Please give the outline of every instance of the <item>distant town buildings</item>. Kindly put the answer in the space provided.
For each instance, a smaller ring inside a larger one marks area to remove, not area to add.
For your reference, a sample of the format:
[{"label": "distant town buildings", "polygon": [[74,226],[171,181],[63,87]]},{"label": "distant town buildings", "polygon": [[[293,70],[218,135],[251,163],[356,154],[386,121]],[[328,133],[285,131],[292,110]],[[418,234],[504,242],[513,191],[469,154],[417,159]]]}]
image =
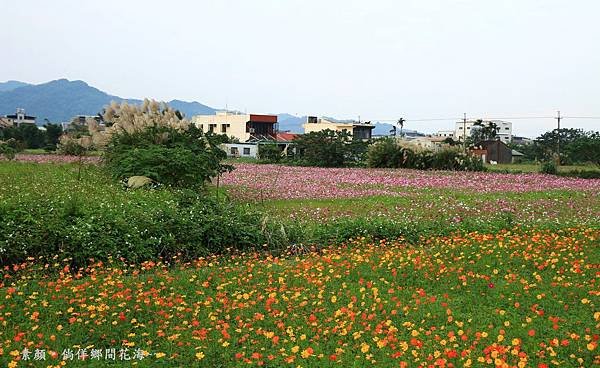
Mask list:
[{"label": "distant town buildings", "polygon": [[87,127],[88,120],[95,120],[101,130],[106,128],[105,124],[100,116],[77,115],[71,118],[70,122],[63,122],[59,124],[62,126],[63,131],[70,131],[77,130],[83,127]]},{"label": "distant town buildings", "polygon": [[317,132],[329,129],[335,131],[342,132],[344,131],[350,133],[354,139],[369,140],[372,136],[372,130],[375,128],[373,124],[369,123],[364,123],[348,120],[340,121],[336,121],[332,119],[324,118],[318,118],[314,116],[308,116],[305,124],[303,125],[305,133]]},{"label": "distant town buildings", "polygon": [[[463,141],[465,137],[469,137],[475,129],[478,129],[477,125],[477,120],[469,120],[465,122],[463,121],[459,121],[455,122],[455,130],[448,130],[438,131],[435,136],[446,138],[451,138],[457,141]],[[498,127],[497,135],[497,139],[505,143],[509,143],[513,141],[512,128],[512,122],[497,120],[484,120],[480,122],[485,125],[493,123]]]},{"label": "distant town buildings", "polygon": [[31,116],[26,114],[24,109],[18,107],[15,114],[6,115],[2,120],[0,124],[8,126],[12,126],[16,127],[20,126],[24,124],[29,124],[36,125],[36,116]]},{"label": "distant town buildings", "polygon": [[192,123],[194,124],[205,133],[211,132],[217,134],[223,134],[243,142],[248,142],[266,140],[275,140],[277,131],[277,115],[247,114],[228,111],[220,111],[213,115],[196,115],[192,117]]}]

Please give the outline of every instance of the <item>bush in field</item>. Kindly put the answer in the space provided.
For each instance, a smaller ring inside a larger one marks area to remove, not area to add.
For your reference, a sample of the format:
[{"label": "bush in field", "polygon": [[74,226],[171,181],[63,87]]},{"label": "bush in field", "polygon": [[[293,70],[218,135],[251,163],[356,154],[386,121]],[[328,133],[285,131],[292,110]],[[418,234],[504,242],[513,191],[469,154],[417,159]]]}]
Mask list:
[{"label": "bush in field", "polygon": [[117,179],[124,179],[134,176],[146,176],[159,183],[179,187],[188,187],[201,186],[207,181],[223,172],[231,170],[231,166],[222,164],[221,160],[226,159],[226,153],[218,147],[222,137],[210,134],[206,135],[178,113],[167,106],[146,100],[142,106],[133,106],[125,103],[121,105],[112,104],[105,112],[104,119],[112,125],[106,132],[96,132],[91,128],[92,134],[97,142],[105,142],[104,162],[109,172]]},{"label": "bush in field", "polygon": [[62,136],[57,147],[58,152],[63,155],[76,156],[82,156],[86,154],[91,148],[91,141],[87,138],[73,138],[66,135]]},{"label": "bush in field", "polygon": [[546,161],[541,165],[540,172],[544,174],[556,175],[558,172],[556,164],[554,161]]},{"label": "bush in field", "polygon": [[363,159],[367,149],[367,143],[359,140],[353,140],[351,134],[346,132],[340,132],[327,129],[321,131],[308,133],[299,137],[294,140],[296,151],[295,161],[302,165],[324,167],[335,167],[354,166],[359,165]]},{"label": "bush in field", "polygon": [[282,157],[282,152],[276,143],[267,143],[263,144],[258,144],[258,157],[262,162],[273,163],[277,163],[281,161]]},{"label": "bush in field", "polygon": [[484,171],[485,168],[481,159],[464,153],[457,148],[451,147],[434,152],[426,150],[417,150],[402,146],[393,139],[386,138],[375,143],[370,146],[367,155],[367,164],[369,167],[392,168],[408,168],[426,170],[430,169],[439,170],[454,170],[477,171]]},{"label": "bush in field", "polygon": [[15,147],[15,140],[11,138],[12,139],[10,139],[6,141],[0,141],[0,155],[4,156],[5,158],[9,160],[13,160],[16,156],[17,150]]},{"label": "bush in field", "polygon": [[410,151],[399,145],[395,139],[391,138],[384,138],[369,146],[367,153],[367,166],[371,167],[386,168],[413,167],[413,164],[410,162],[414,160],[414,152]]}]

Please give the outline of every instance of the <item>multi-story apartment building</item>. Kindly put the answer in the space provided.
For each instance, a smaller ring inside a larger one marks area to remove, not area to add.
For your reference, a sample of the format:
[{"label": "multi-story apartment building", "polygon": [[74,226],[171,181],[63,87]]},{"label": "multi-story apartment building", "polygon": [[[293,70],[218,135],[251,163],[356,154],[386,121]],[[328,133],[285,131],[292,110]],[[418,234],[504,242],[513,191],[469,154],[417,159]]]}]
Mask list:
[{"label": "multi-story apartment building", "polygon": [[197,115],[192,117],[192,122],[204,132],[212,132],[216,134],[225,134],[233,138],[237,138],[241,142],[268,140],[274,140],[277,132],[277,115],[248,114],[228,111],[220,111],[213,115]]},{"label": "multi-story apartment building", "polygon": [[15,114],[6,115],[4,119],[6,125],[11,124],[16,127],[17,127],[23,124],[29,124],[36,125],[36,117],[32,116],[26,115],[25,110],[21,108],[17,108]]},{"label": "multi-story apartment building", "polygon": [[[490,123],[495,123],[499,129],[497,133],[497,139],[505,143],[508,143],[512,141],[512,122],[505,121],[499,120],[484,120],[483,123],[484,125]],[[458,121],[455,123],[455,127],[453,139],[461,141],[465,139],[465,136],[471,136],[471,132],[479,127],[475,126],[477,120],[469,120],[465,122],[463,121]],[[439,131],[438,136],[440,133],[444,133]]]},{"label": "multi-story apartment building", "polygon": [[307,116],[307,122],[303,125],[305,133],[308,133],[320,131],[328,129],[341,132],[344,131],[351,133],[353,138],[366,140],[372,138],[372,131],[375,127],[369,123],[362,123],[354,121],[336,121],[325,118],[319,118],[312,116]]}]

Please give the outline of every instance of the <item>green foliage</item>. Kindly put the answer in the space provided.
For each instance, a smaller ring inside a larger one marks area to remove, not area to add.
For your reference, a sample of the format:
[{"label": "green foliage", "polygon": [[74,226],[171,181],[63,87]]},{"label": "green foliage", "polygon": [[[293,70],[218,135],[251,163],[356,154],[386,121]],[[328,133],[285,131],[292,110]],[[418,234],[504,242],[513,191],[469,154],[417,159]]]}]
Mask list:
[{"label": "green foliage", "polygon": [[557,168],[557,167],[554,161],[546,161],[541,165],[540,172],[545,174],[556,175],[558,171]]},{"label": "green foliage", "polygon": [[222,164],[221,160],[226,159],[226,153],[218,147],[222,137],[218,135],[205,135],[196,126],[190,125],[186,131],[167,126],[150,126],[143,130],[137,130],[131,133],[123,131],[113,135],[104,153],[104,160],[106,167],[113,177],[120,180],[133,176],[146,176],[161,184],[179,187],[192,187],[201,186],[211,178],[233,168],[229,165]]},{"label": "green foliage", "polygon": [[[263,223],[262,213],[249,206],[221,199],[217,201],[215,196],[184,189],[126,190],[106,176],[98,167],[85,166],[82,181],[77,180],[77,167],[73,165],[37,165],[18,163],[4,163],[0,168],[0,256],[0,264],[4,265],[22,262],[29,256],[41,257],[49,261],[54,256],[71,259],[73,266],[84,266],[92,258],[98,260],[121,258],[134,262],[173,256],[178,254],[187,259],[233,250],[278,246],[283,237],[278,235],[279,229]],[[275,233],[267,236],[270,231]]]},{"label": "green foliage", "polygon": [[281,161],[283,157],[281,151],[276,143],[265,143],[258,145],[258,155],[261,162],[270,163],[277,163]]},{"label": "green foliage", "polygon": [[13,160],[14,159],[17,152],[17,151],[11,144],[11,142],[6,142],[0,141],[0,155],[4,156],[5,158],[9,160]]},{"label": "green foliage", "polygon": [[76,156],[84,156],[88,149],[75,140],[71,139],[63,141],[58,147],[58,152],[63,155]]},{"label": "green foliage", "polygon": [[473,125],[471,129],[471,133],[467,140],[467,145],[471,146],[475,146],[480,144],[481,142],[489,140],[495,140],[496,137],[499,130],[499,128],[496,123],[492,122],[483,122],[483,120],[477,120]]},{"label": "green foliage", "polygon": [[478,171],[485,171],[484,165],[481,159],[464,153],[460,150],[456,148],[449,148],[434,152],[425,150],[416,152],[406,147],[400,145],[393,139],[387,138],[378,141],[370,146],[367,155],[367,164],[369,167],[388,168],[408,168],[426,170],[430,169],[439,170],[455,170]]},{"label": "green foliage", "polygon": [[45,135],[45,144],[44,149],[49,150],[55,150],[58,145],[60,136],[64,133],[61,125],[55,124],[47,124],[43,126],[46,128]]},{"label": "green foliage", "polygon": [[580,129],[564,128],[559,130],[557,129],[543,134],[534,140],[533,144],[522,146],[516,149],[522,152],[527,160],[552,160],[557,155],[560,138],[560,151],[561,165],[569,165],[579,163],[585,163],[589,162],[600,166],[600,132],[586,131]]},{"label": "green foliage", "polygon": [[4,128],[0,129],[0,140],[14,139],[22,144],[24,148],[34,149],[41,148],[45,145],[46,137],[46,132],[39,130],[37,126],[32,124],[23,124],[17,127],[12,127]]},{"label": "green foliage", "polygon": [[327,129],[321,131],[305,134],[295,139],[296,155],[294,159],[297,163],[308,166],[329,167],[334,167],[357,166],[363,160],[369,143],[358,140],[352,140],[352,135],[347,132],[340,132]]}]

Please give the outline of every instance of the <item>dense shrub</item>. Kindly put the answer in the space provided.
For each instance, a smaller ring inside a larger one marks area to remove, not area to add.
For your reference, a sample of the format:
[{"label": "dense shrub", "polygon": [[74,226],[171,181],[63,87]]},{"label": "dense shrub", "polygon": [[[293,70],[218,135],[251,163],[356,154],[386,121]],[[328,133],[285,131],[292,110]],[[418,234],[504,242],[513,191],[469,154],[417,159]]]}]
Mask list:
[{"label": "dense shrub", "polygon": [[229,165],[225,165],[220,162],[226,158],[226,153],[217,146],[226,141],[227,137],[223,135],[205,134],[188,120],[184,119],[182,114],[163,103],[147,100],[140,105],[118,104],[114,103],[104,109],[103,119],[109,128],[102,131],[93,120],[88,123],[88,129],[95,144],[105,147],[104,156],[105,166],[114,178],[122,180],[134,176],[145,176],[158,183],[178,187],[201,187],[210,179],[233,168]]},{"label": "dense shrub", "polygon": [[[228,249],[241,250],[261,247],[265,244],[270,247],[279,246],[280,237],[264,235],[270,230],[264,226],[262,214],[246,205],[238,204],[188,190],[141,190],[129,191],[109,182],[94,168],[87,168],[86,180],[78,188],[72,166],[68,165],[69,170],[60,174],[70,179],[46,184],[47,192],[24,189],[16,195],[4,196],[0,205],[0,264],[4,265],[22,262],[28,257],[41,257],[48,260],[55,256],[69,258],[74,266],[81,266],[88,263],[89,259],[104,260],[109,257],[122,258],[130,262],[137,262],[180,254],[185,259],[223,252]],[[65,190],[61,183],[68,185],[69,191]]]},{"label": "dense shrub", "polygon": [[465,153],[456,148],[449,148],[438,151],[419,150],[417,151],[399,144],[393,139],[386,138],[375,143],[370,146],[367,155],[367,164],[369,167],[390,168],[408,168],[425,170],[429,169],[440,170],[451,170],[484,171],[485,169],[484,164],[480,158]]},{"label": "dense shrub", "polygon": [[258,155],[261,162],[270,163],[277,163],[281,161],[283,157],[281,151],[276,143],[265,143],[258,145]]},{"label": "dense shrub", "polygon": [[404,151],[397,143],[395,139],[389,138],[384,138],[371,145],[368,149],[367,154],[367,166],[381,168],[396,168],[405,166]]},{"label": "dense shrub", "polygon": [[17,152],[13,145],[14,139],[9,140],[5,142],[0,140],[0,156],[4,156],[6,159],[10,160],[14,159]]},{"label": "dense shrub", "polygon": [[546,161],[541,165],[540,172],[546,174],[556,175],[558,171],[557,168],[557,167],[554,161]]},{"label": "dense shrub", "polygon": [[329,167],[334,167],[357,166],[361,164],[367,151],[368,143],[360,140],[353,140],[351,134],[346,132],[340,132],[328,129],[320,131],[305,134],[295,139],[294,142],[296,150],[296,154],[293,159],[296,164],[308,166]]},{"label": "dense shrub", "polygon": [[63,155],[78,156],[86,155],[84,154],[89,150],[76,139],[63,139],[57,148],[59,153]]}]

